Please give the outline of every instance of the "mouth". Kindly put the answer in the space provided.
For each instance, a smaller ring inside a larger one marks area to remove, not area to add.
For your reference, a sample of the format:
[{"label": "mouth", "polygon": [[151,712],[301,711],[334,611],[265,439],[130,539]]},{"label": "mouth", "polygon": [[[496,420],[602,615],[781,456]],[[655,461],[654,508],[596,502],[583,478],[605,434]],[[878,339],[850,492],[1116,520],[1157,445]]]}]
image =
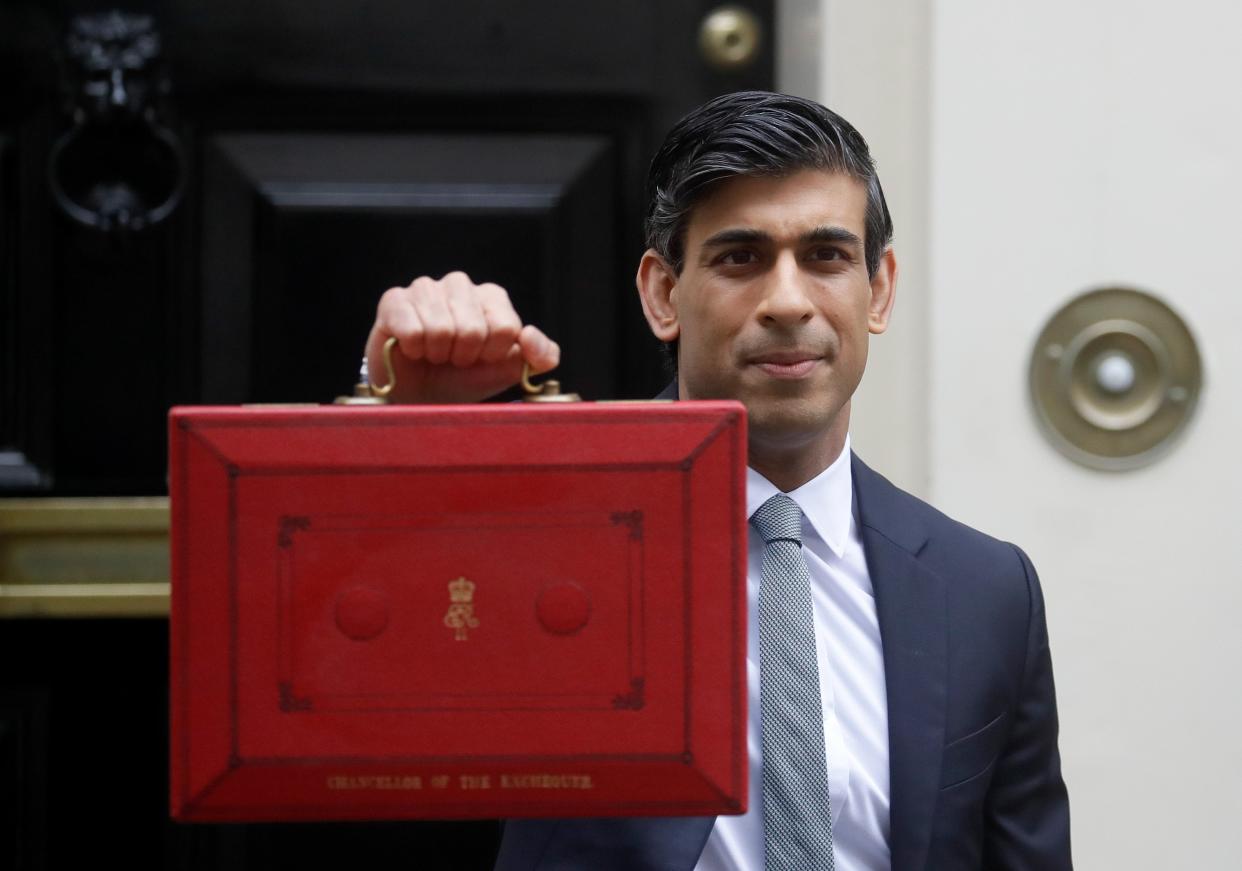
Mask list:
[{"label": "mouth", "polygon": [[794,350],[764,353],[751,358],[749,362],[770,377],[784,379],[795,379],[804,377],[811,373],[824,359],[821,355],[810,352]]}]

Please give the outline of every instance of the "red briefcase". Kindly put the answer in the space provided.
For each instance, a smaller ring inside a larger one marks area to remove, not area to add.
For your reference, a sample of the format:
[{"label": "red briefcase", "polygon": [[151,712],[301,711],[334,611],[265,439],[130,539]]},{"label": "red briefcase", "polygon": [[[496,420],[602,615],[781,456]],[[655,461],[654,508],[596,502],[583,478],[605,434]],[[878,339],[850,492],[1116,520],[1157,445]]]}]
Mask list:
[{"label": "red briefcase", "polygon": [[171,667],[171,805],[178,820],[378,819],[739,813],[745,809],[747,790],[745,626],[744,409],[733,402],[454,406],[450,407],[178,408],[171,413],[172,574]]}]

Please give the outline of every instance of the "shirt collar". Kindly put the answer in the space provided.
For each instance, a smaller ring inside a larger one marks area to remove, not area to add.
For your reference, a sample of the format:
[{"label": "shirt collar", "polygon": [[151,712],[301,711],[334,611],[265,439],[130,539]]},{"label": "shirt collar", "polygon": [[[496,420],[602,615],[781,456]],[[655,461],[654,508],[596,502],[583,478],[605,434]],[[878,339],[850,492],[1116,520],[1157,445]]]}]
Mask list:
[{"label": "shirt collar", "polygon": [[[841,453],[831,465],[814,478],[787,494],[798,506],[814,531],[828,546],[837,557],[842,557],[848,540],[852,515],[853,496],[852,492],[851,445],[848,433]],[[748,518],[769,498],[779,492],[778,488],[756,471],[747,467],[747,514]]]}]

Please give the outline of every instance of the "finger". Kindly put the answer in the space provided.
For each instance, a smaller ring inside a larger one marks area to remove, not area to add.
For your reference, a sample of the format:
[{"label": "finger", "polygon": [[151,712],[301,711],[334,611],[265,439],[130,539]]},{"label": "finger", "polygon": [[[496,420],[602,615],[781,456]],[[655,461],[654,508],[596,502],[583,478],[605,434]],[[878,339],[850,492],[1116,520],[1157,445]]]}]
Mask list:
[{"label": "finger", "polygon": [[409,287],[409,295],[414,309],[422,324],[424,339],[424,358],[432,364],[443,364],[449,360],[456,328],[453,316],[448,304],[443,283],[429,278],[419,278]]},{"label": "finger", "polygon": [[560,347],[535,326],[526,324],[521,330],[518,336],[518,342],[521,348],[523,359],[531,365],[532,372],[536,374],[548,371],[556,367],[560,360]]},{"label": "finger", "polygon": [[454,273],[444,279],[446,298],[455,326],[450,361],[454,366],[462,368],[472,366],[477,362],[488,336],[488,327],[479,297],[478,288],[462,273]]},{"label": "finger", "polygon": [[479,285],[479,296],[484,317],[487,323],[487,338],[480,353],[480,359],[487,363],[495,363],[506,359],[515,344],[522,325],[506,291],[502,288],[493,284]]},{"label": "finger", "polygon": [[390,335],[397,338],[402,355],[411,360],[421,360],[425,352],[424,341],[424,327],[413,305],[406,288],[393,288],[382,296],[378,307],[376,323],[367,345],[367,361],[379,360],[384,342]]}]

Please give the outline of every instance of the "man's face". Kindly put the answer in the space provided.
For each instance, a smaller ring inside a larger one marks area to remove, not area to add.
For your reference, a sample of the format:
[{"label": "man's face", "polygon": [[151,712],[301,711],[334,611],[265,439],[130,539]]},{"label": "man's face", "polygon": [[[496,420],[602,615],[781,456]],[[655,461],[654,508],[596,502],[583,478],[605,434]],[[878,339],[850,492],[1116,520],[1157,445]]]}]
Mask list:
[{"label": "man's face", "polygon": [[829,463],[841,449],[848,426],[848,403],[861,378],[866,361],[869,333],[881,333],[887,324],[895,266],[890,252],[873,278],[868,276],[864,258],[866,191],[862,184],[844,174],[808,169],[785,177],[739,177],[721,183],[692,213],[686,231],[684,268],[677,277],[650,251],[638,275],[649,321],[660,339],[679,339],[679,386],[682,399],[737,398],[748,408],[752,452],[820,452]]}]

